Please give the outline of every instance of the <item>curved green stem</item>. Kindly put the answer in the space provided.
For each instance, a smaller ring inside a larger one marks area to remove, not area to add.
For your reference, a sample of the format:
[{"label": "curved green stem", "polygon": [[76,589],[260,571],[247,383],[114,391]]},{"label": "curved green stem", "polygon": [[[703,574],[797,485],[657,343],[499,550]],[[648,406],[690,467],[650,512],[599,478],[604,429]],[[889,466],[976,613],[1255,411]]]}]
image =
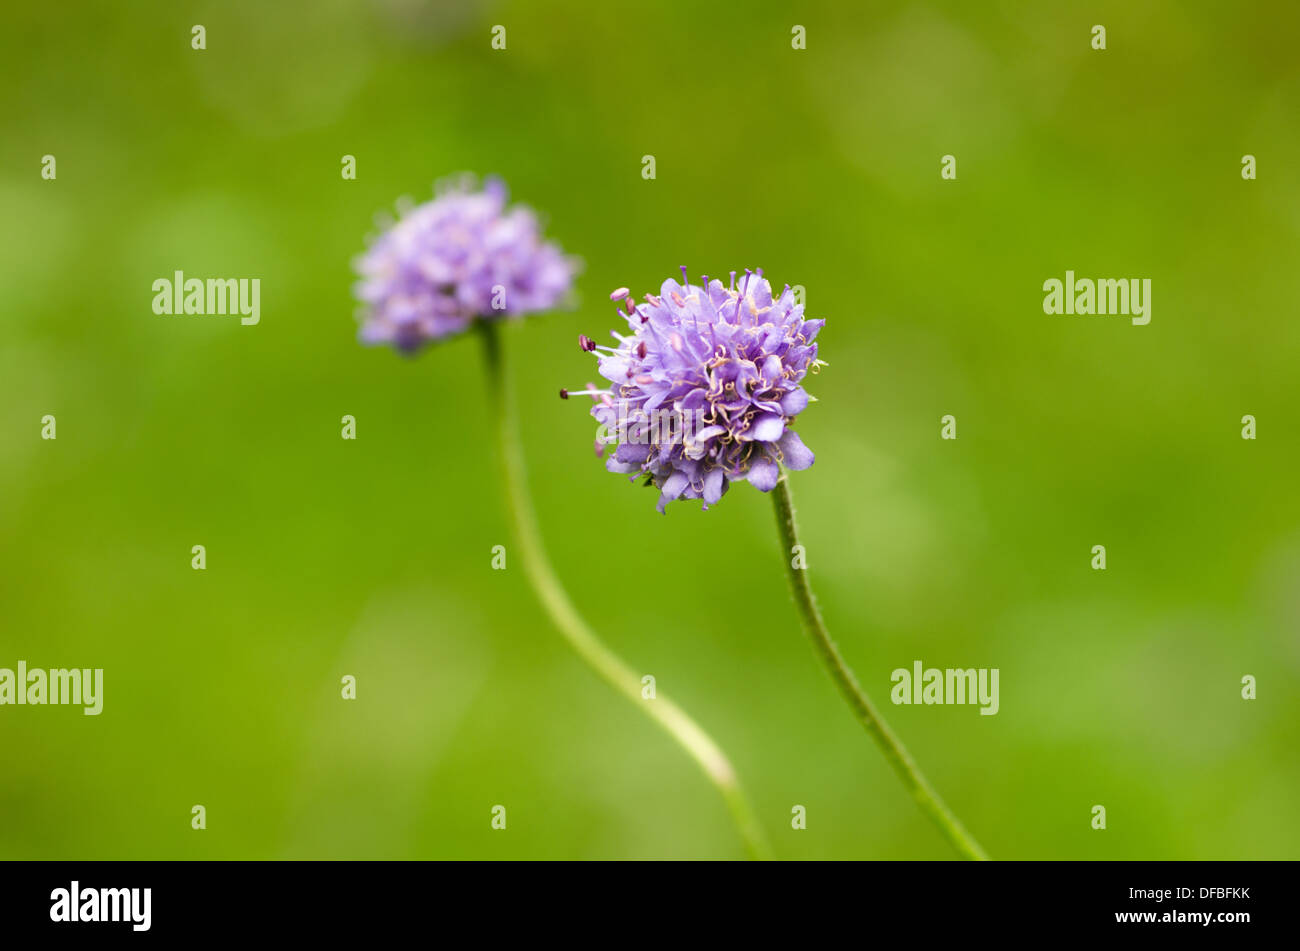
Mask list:
[{"label": "curved green stem", "polygon": [[640,677],[600,641],[578,612],[551,567],[542,544],[541,536],[526,487],[526,470],[518,433],[511,387],[495,322],[477,321],[483,338],[489,396],[495,419],[499,454],[502,465],[509,519],[522,554],[524,572],[551,619],[574,651],[603,679],[654,719],[696,762],[722,795],[751,856],[759,860],[771,857],[764,835],[732,766],[721,748],[692,718],[660,691],[653,700],[642,699]]},{"label": "curved green stem", "polygon": [[923,810],[934,820],[956,850],[966,859],[987,860],[988,856],[941,799],[922,774],[901,742],[880,715],[850,669],[829,635],[808,582],[806,568],[797,567],[791,555],[795,546],[800,545],[787,473],[783,472],[773,492],[778,525],[785,549],[787,572],[803,625],[831,676],[854,712]]}]

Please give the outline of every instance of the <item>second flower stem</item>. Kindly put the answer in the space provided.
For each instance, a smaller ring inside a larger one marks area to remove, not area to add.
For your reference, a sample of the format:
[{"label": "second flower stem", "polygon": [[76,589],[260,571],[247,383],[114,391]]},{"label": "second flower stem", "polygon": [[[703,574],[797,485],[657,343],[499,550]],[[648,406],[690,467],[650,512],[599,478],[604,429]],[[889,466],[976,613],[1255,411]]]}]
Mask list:
[{"label": "second flower stem", "polygon": [[694,759],[721,794],[751,857],[764,860],[771,857],[764,835],[732,765],[717,743],[687,714],[660,691],[653,699],[642,699],[640,677],[603,644],[572,603],[548,561],[528,493],[524,458],[518,436],[509,376],[505,369],[498,327],[493,321],[479,320],[487,369],[487,381],[503,474],[509,520],[520,549],[525,575],[557,628],[580,658],[608,683],[651,717]]},{"label": "second flower stem", "polygon": [[934,820],[956,850],[966,859],[986,860],[988,856],[942,800],[922,774],[906,749],[881,716],[847,664],[828,633],[808,581],[806,568],[797,567],[792,556],[794,547],[800,544],[788,476],[783,472],[773,492],[779,532],[783,541],[789,579],[803,625],[826,668],[857,717],[923,810]]}]

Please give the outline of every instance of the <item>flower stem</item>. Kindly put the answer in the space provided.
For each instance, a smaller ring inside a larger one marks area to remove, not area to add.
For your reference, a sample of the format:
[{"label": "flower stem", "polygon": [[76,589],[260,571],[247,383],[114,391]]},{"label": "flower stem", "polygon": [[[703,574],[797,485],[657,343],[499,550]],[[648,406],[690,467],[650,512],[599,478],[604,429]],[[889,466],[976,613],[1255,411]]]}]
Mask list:
[{"label": "flower stem", "polygon": [[840,653],[828,633],[808,582],[806,568],[797,567],[790,553],[800,544],[788,476],[784,471],[773,492],[779,532],[786,550],[787,572],[803,625],[831,676],[854,712],[921,807],[936,823],[956,850],[966,859],[987,860],[988,856],[949,809],[924,777],[901,742],[880,715]]},{"label": "flower stem", "polygon": [[642,699],[640,677],[599,640],[572,603],[548,561],[526,486],[526,468],[517,429],[511,383],[506,369],[498,328],[494,321],[479,320],[484,347],[489,395],[495,420],[499,454],[502,465],[508,512],[527,578],[552,621],[579,657],[608,683],[655,720],[692,757],[721,794],[752,859],[772,858],[765,837],[733,768],[722,749],[694,720],[660,691],[654,699]]}]

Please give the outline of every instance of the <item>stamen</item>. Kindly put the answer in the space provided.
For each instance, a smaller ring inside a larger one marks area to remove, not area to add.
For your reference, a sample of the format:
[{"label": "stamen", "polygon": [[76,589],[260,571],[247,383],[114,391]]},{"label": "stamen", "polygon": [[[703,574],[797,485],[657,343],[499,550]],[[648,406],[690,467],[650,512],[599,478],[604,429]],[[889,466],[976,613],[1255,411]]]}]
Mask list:
[{"label": "stamen", "polygon": [[579,340],[579,344],[581,349],[586,352],[591,352],[595,350],[597,346],[593,340],[585,335],[580,335]]},{"label": "stamen", "polygon": [[630,291],[626,286],[618,288],[610,294],[610,299],[616,301],[628,297]]}]

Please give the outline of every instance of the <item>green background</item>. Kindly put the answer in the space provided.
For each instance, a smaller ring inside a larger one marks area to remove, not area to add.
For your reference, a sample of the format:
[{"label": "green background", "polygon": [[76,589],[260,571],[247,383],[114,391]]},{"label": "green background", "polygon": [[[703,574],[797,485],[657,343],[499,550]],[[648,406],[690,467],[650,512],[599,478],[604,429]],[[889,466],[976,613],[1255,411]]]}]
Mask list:
[{"label": "green background", "polygon": [[[0,856],[12,858],[742,857],[722,801],[675,745],[570,654],[527,590],[519,564],[490,571],[490,548],[506,541],[477,341],[465,336],[410,359],[356,343],[351,265],[380,210],[460,170],[501,174],[584,266],[576,309],[507,328],[534,497],[548,546],[566,586],[611,645],[698,718],[734,759],[781,858],[946,858],[952,854],[848,712],[801,633],[785,584],[769,497],[740,485],[707,514],[684,502],[658,517],[651,493],[603,471],[586,405],[555,396],[596,376],[576,340],[616,326],[606,294],[622,284],[641,295],[686,264],[694,275],[759,265],[776,284],[803,284],[827,363],[798,426],[818,463],[794,479],[814,588],[843,651],[936,786],[990,853],[999,858],[1300,858],[1300,506],[1297,502],[1296,262],[1300,244],[1300,78],[1293,49],[1300,13],[1293,3],[654,3],[316,3],[15,5],[0,38],[0,286],[0,665],[104,667],[105,712],[96,719],[69,707],[0,707]],[[1001,711],[888,704],[889,672],[920,658],[927,666],[1000,668]],[[194,277],[260,277],[262,321],[153,315],[151,283],[179,269]],[[1043,280],[1081,276],[1152,279],[1152,322],[1043,315]],[[491,831],[489,809],[507,805],[508,830]],[[342,675],[358,677],[358,700],[339,699]],[[959,439],[940,441],[942,415],[956,415]],[[1092,545],[1107,545],[1108,570],[1090,570]],[[491,25],[507,26],[507,50],[489,49]],[[1092,24],[1107,26],[1108,50],[1090,49]],[[957,156],[958,180],[940,180],[942,155]],[[42,415],[57,416],[58,440],[40,440]],[[40,180],[42,155],[56,155],[58,180]],[[1258,181],[1240,177],[1244,153],[1258,156]],[[207,571],[190,569],[192,545],[207,546]],[[193,804],[207,806],[208,829],[190,830]],[[341,180],[342,155],[357,156],[358,180]],[[343,414],[357,417],[357,441],[339,438]],[[192,24],[206,25],[207,50],[190,49]],[[1090,829],[1092,805],[1107,806],[1108,829]],[[1240,438],[1242,415],[1258,418],[1258,440]],[[1240,698],[1244,674],[1258,677],[1258,700]],[[807,807],[807,830],[790,829],[792,805]],[[807,50],[791,50],[793,24],[807,27]],[[641,179],[642,155],[657,157],[657,180]]]}]

